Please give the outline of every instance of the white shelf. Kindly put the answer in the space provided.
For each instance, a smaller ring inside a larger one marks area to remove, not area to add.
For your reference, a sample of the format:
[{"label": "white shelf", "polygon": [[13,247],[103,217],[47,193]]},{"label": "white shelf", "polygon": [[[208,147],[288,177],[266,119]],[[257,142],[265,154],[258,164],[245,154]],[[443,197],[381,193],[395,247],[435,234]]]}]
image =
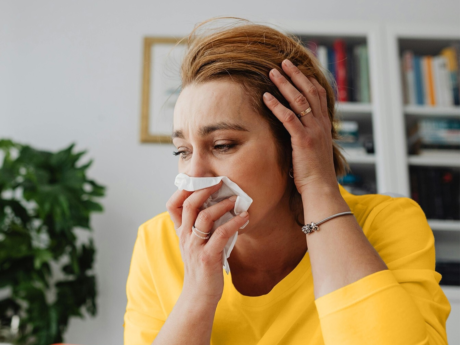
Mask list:
[{"label": "white shelf", "polygon": [[441,154],[437,155],[412,155],[408,157],[408,162],[410,165],[427,166],[450,167],[460,167],[460,155],[452,154]]},{"label": "white shelf", "polygon": [[347,102],[343,102],[341,103],[337,103],[337,112],[340,114],[358,114],[371,115],[372,113],[372,104],[368,103],[359,103]]},{"label": "white shelf", "polygon": [[447,107],[433,106],[424,106],[408,105],[404,107],[404,112],[406,115],[421,116],[429,116],[450,117],[460,117],[460,107],[458,106]]},{"label": "white shelf", "polygon": [[376,160],[375,155],[369,154],[365,155],[347,154],[346,151],[342,151],[348,163],[353,164],[375,164]]},{"label": "white shelf", "polygon": [[428,220],[428,222],[430,226],[433,231],[456,231],[460,232],[460,221],[450,220]]},{"label": "white shelf", "polygon": [[[385,67],[387,71],[385,80],[388,102],[387,114],[392,124],[392,139],[387,145],[392,145],[393,155],[393,168],[390,172],[395,183],[393,192],[405,195],[410,195],[409,166],[415,166],[460,167],[460,155],[453,152],[426,153],[417,156],[413,155],[408,156],[406,152],[406,127],[411,121],[428,117],[451,118],[460,118],[460,107],[456,106],[446,107],[436,106],[404,105],[400,62],[401,54],[405,49],[413,49],[415,54],[424,55],[437,55],[441,49],[449,45],[454,41],[460,41],[460,33],[458,29],[451,26],[435,25],[391,24],[386,27],[386,45],[385,49],[387,53]],[[438,248],[449,249],[449,257],[456,261],[460,260],[460,244],[458,238],[460,231],[460,221],[444,220],[437,220],[427,220],[434,233],[436,243]],[[460,335],[458,328],[460,317],[460,286],[441,286],[452,307],[451,313],[447,322],[447,330],[449,343],[460,344]]]},{"label": "white shelf", "polygon": [[460,160],[452,154],[435,156],[428,155],[410,156],[406,155],[406,133],[408,122],[414,118],[435,117],[460,118],[460,106],[444,106],[410,105],[404,104],[400,62],[402,51],[406,49],[413,49],[415,54],[428,55],[434,55],[439,53],[441,49],[449,45],[454,41],[460,41],[460,32],[452,26],[434,25],[418,25],[408,24],[396,25],[392,24],[385,27],[386,45],[385,49],[387,53],[385,70],[387,71],[385,81],[388,107],[387,113],[392,124],[392,134],[393,138],[387,145],[393,145],[393,168],[390,172],[395,183],[391,190],[404,195],[410,195],[410,186],[408,165],[451,167],[460,167]]},{"label": "white shelf", "polygon": [[460,302],[460,286],[441,285],[441,287],[443,291],[448,299],[450,303],[455,302]]}]

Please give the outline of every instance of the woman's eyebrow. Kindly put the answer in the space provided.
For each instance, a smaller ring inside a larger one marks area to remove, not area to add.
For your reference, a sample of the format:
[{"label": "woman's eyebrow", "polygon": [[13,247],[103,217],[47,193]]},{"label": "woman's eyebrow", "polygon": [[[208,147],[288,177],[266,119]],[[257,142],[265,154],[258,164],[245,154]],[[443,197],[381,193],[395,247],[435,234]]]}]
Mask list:
[{"label": "woman's eyebrow", "polygon": [[[245,131],[249,132],[249,130],[242,126],[238,124],[235,124],[223,122],[218,122],[220,123],[205,126],[201,127],[199,131],[199,135],[203,137],[206,136],[215,131],[222,130],[228,130]],[[172,138],[184,138],[184,136],[182,130],[178,130],[173,132]]]}]

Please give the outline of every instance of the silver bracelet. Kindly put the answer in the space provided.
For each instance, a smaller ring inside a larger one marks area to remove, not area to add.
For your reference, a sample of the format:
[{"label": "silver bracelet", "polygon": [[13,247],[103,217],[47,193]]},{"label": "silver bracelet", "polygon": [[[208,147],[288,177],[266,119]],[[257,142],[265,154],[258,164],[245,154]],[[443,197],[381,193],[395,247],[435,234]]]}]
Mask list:
[{"label": "silver bracelet", "polygon": [[338,217],[344,215],[352,215],[354,214],[350,211],[346,212],[344,212],[336,214],[322,220],[321,221],[316,223],[312,222],[309,224],[304,225],[302,228],[302,232],[303,232],[306,234],[312,233],[314,231],[318,231],[319,229],[319,225],[320,225],[325,222],[336,217]]}]

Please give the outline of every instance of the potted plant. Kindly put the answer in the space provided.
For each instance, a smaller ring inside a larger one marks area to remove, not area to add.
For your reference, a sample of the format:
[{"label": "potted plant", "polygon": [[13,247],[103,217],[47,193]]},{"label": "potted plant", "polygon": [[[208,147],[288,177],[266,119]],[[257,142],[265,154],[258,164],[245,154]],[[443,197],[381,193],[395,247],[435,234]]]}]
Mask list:
[{"label": "potted plant", "polygon": [[73,152],[74,144],[56,153],[36,149],[8,140],[0,140],[0,154],[4,156],[0,171],[0,319],[4,329],[13,321],[16,325],[16,334],[12,334],[11,343],[32,345],[48,345],[61,342],[71,317],[83,317],[87,313],[93,316],[96,314],[96,278],[93,269],[95,249],[92,239],[82,240],[82,236],[77,236],[76,231],[83,230],[90,230],[90,216],[92,212],[101,212],[104,208],[95,200],[105,195],[105,188],[86,176],[86,170],[90,167],[92,160],[82,165],[78,163],[80,159],[87,151]]}]

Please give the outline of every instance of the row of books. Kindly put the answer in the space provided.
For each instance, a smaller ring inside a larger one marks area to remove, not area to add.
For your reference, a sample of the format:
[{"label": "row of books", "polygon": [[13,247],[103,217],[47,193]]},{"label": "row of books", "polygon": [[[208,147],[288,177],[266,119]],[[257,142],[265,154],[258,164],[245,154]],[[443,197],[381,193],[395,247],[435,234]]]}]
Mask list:
[{"label": "row of books", "polygon": [[337,98],[338,102],[354,102],[371,103],[371,91],[369,77],[369,64],[368,49],[366,44],[356,44],[352,45],[348,44],[342,39],[336,39],[332,46],[319,45],[314,41],[307,41],[306,45],[319,61],[321,65],[329,71],[336,82],[338,91]]},{"label": "row of books", "polygon": [[435,270],[442,275],[441,282],[440,280],[440,285],[455,286],[460,286],[460,262],[456,261],[448,260],[436,260],[436,266]]},{"label": "row of books", "polygon": [[404,100],[405,104],[416,105],[441,106],[449,106],[460,105],[460,68],[460,43],[444,48],[437,56],[425,55],[423,56],[415,54],[412,50],[405,50],[402,55],[401,62],[401,67],[403,79]]},{"label": "row of books", "polygon": [[436,167],[427,167],[411,166],[409,169],[410,178],[411,198],[420,205],[428,219],[447,220],[460,220],[460,171],[452,168]]},{"label": "row of books", "polygon": [[359,123],[355,121],[341,121],[334,124],[340,137],[340,139],[336,141],[345,152],[346,154],[353,155],[359,155],[375,154],[373,135],[372,134],[364,135],[359,135]]},{"label": "row of books", "polygon": [[409,154],[426,154],[433,150],[437,153],[441,150],[454,152],[459,154],[458,158],[460,159],[460,119],[427,118],[427,119],[418,119],[409,130],[408,137],[408,142]]},{"label": "row of books", "polygon": [[357,195],[371,194],[375,194],[377,189],[375,181],[367,179],[360,174],[356,173],[350,173],[337,179],[342,186],[346,190],[350,193]]}]

